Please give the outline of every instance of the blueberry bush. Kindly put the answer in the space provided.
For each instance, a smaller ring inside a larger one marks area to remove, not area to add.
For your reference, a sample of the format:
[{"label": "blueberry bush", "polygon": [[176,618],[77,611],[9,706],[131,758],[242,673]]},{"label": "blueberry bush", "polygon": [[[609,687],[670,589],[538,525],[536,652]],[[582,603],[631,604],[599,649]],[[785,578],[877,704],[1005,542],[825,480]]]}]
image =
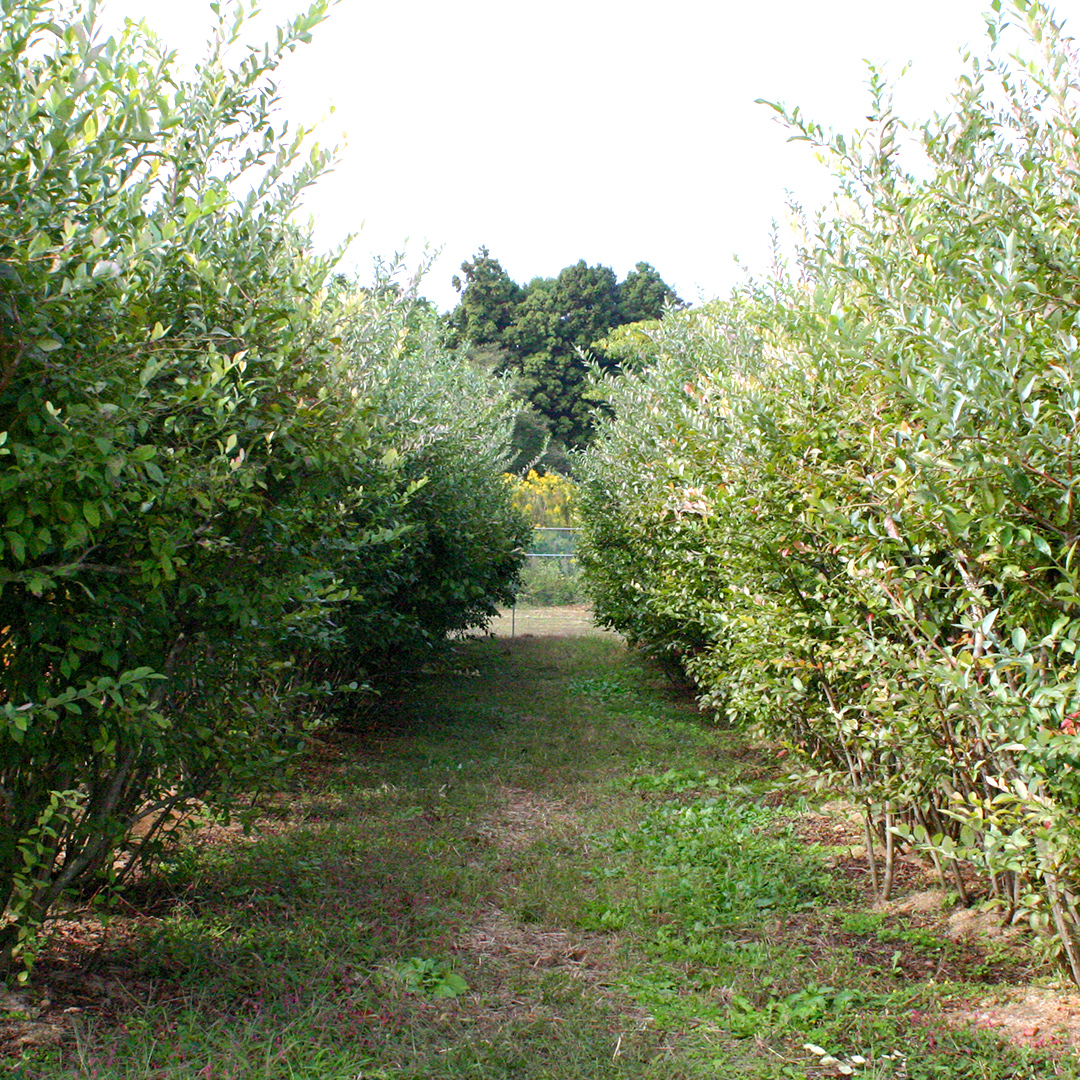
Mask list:
[{"label": "blueberry bush", "polygon": [[308,39],[329,6],[318,0],[263,49],[246,47],[242,11],[222,12],[207,55],[190,74],[139,24],[106,39],[83,0],[0,0],[0,909],[0,974],[31,957],[35,930],[71,890],[91,891],[135,865],[120,852],[137,821],[144,854],[153,851],[195,797],[219,806],[280,772],[309,729],[438,645],[450,631],[481,624],[513,591],[527,530],[501,479],[514,413],[504,385],[480,378],[443,348],[414,286],[384,269],[366,287],[334,275],[335,257],[314,254],[307,231],[293,220],[302,194],[332,164],[333,155],[277,118],[274,72],[285,55]]},{"label": "blueberry bush", "polygon": [[669,315],[648,333],[648,364],[600,387],[615,415],[600,422],[582,483],[583,563],[598,615],[644,648],[681,666],[697,683],[704,703],[732,722],[754,724],[799,752],[820,783],[841,784],[865,812],[867,842],[876,884],[888,896],[896,852],[909,844],[925,850],[962,899],[983,898],[1041,931],[1080,982],[1079,742],[1080,534],[1078,515],[1080,204],[1080,67],[1073,44],[1041,1],[991,5],[986,57],[970,57],[946,109],[923,124],[910,124],[894,112],[889,85],[872,69],[868,127],[849,138],[808,121],[798,109],[773,106],[795,139],[810,141],[835,171],[837,193],[829,209],[805,226],[793,258],[769,279],[749,284],[728,300]]}]

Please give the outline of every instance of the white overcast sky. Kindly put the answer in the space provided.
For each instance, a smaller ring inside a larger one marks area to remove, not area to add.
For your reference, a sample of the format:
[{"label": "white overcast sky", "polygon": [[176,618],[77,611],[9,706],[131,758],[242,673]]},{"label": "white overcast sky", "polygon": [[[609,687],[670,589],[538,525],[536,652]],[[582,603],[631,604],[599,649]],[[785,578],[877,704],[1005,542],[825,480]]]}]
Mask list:
[{"label": "white overcast sky", "polygon": [[[913,66],[896,91],[900,113],[916,120],[942,109],[962,68],[961,49],[986,50],[984,18],[990,0],[653,0],[548,0],[544,5],[515,0],[340,0],[309,44],[291,57],[281,72],[284,111],[309,124],[336,110],[321,130],[322,142],[343,142],[340,163],[307,199],[319,246],[330,247],[352,231],[359,234],[345,261],[366,277],[373,257],[405,249],[415,264],[427,243],[443,252],[421,290],[445,309],[456,301],[450,280],[462,261],[485,244],[516,281],[551,275],[579,259],[611,266],[621,277],[639,260],[650,261],[686,301],[726,294],[741,275],[734,258],[757,270],[765,267],[770,221],[784,218],[786,190],[810,208],[825,199],[831,183],[805,144],[792,143],[757,97],[797,104],[816,121],[848,133],[865,123],[867,59],[897,77],[907,61]],[[105,0],[101,13],[106,26],[141,17],[183,58],[196,59],[213,24],[208,0]],[[266,0],[249,34],[259,41],[303,6],[302,0]],[[1080,32],[1080,0],[1059,0],[1055,9],[1074,33]]]}]

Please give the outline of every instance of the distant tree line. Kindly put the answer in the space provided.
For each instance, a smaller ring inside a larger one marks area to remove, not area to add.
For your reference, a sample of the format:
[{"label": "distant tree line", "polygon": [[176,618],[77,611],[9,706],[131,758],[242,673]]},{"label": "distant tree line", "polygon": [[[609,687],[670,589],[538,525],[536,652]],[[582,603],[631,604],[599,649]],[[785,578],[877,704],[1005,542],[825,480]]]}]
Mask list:
[{"label": "distant tree line", "polygon": [[588,351],[603,369],[617,369],[620,359],[604,350],[604,339],[615,328],[636,322],[659,319],[665,307],[683,303],[649,263],[641,262],[620,282],[611,268],[579,261],[552,278],[536,277],[525,286],[518,285],[484,246],[474,257],[461,265],[462,276],[453,278],[461,299],[450,316],[451,345],[465,348],[479,366],[517,376],[517,393],[523,404],[514,435],[518,466],[523,470],[547,450],[547,463],[562,463],[564,451],[587,446],[593,433],[590,402],[585,394],[589,361],[582,355]]}]

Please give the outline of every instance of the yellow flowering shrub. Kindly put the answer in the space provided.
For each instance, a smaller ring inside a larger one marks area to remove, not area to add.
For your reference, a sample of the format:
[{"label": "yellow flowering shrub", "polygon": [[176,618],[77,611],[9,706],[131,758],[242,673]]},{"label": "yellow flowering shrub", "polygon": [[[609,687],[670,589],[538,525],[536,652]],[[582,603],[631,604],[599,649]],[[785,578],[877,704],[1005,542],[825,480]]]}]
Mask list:
[{"label": "yellow flowering shrub", "polygon": [[531,469],[524,479],[507,474],[507,481],[513,485],[512,504],[535,527],[574,527],[577,523],[577,511],[578,487],[572,480],[558,473],[550,472],[542,476]]}]

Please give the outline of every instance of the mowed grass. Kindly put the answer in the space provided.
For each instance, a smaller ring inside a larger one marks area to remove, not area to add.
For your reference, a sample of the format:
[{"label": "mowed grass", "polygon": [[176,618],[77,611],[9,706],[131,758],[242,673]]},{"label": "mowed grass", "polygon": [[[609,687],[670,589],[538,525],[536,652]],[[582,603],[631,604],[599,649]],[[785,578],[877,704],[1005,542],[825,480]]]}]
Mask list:
[{"label": "mowed grass", "polygon": [[6,1061],[12,1075],[38,1078],[281,1080],[665,1078],[895,1077],[1014,1078],[1076,1075],[1073,1059],[1058,1044],[1018,1049],[996,1034],[947,1024],[945,1008],[990,993],[995,979],[1030,979],[1029,957],[954,944],[927,926],[869,910],[864,876],[808,811],[804,794],[787,788],[772,756],[702,722],[687,695],[631,655],[613,635],[469,641],[362,729],[328,734],[255,839],[224,842],[185,852],[93,928],[71,923],[35,973],[30,999],[63,1038],[31,1041]]},{"label": "mowed grass", "polygon": [[556,606],[519,604],[514,608],[503,609],[489,624],[489,632],[494,636],[505,638],[533,636],[568,636],[584,634],[594,636],[601,632],[594,625],[589,607],[584,604]]}]

